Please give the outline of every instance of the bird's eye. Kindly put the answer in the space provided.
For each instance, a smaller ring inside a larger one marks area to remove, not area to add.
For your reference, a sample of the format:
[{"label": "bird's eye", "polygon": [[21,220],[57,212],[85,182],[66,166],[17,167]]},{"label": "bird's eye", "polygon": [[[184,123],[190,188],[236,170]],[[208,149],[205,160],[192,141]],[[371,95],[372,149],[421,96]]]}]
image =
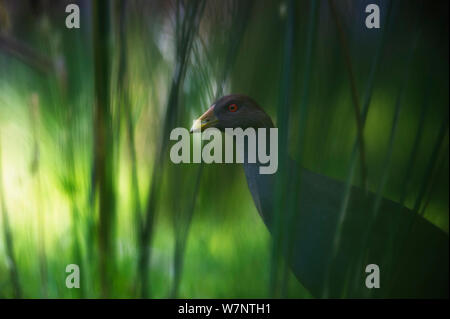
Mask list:
[{"label": "bird's eye", "polygon": [[238,108],[236,104],[231,104],[228,106],[228,110],[231,112],[236,112]]}]

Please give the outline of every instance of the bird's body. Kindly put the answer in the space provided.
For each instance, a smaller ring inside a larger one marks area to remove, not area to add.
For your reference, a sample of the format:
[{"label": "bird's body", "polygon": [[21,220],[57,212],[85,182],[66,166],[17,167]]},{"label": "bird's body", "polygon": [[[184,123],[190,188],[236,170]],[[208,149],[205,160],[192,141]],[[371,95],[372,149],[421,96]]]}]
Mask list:
[{"label": "bird's body", "polygon": [[[272,234],[279,234],[278,229],[283,233],[282,250],[298,280],[316,297],[391,297],[448,298],[448,263],[449,239],[447,234],[418,214],[388,199],[382,198],[378,209],[374,210],[376,195],[353,186],[350,190],[344,217],[340,220],[342,204],[347,194],[344,183],[299,167],[295,162],[288,160],[286,165],[282,166],[285,171],[279,171],[275,174],[260,174],[259,163],[243,163],[249,189],[256,207],[264,222]],[[231,95],[218,100],[209,111],[209,117],[215,117],[214,121],[207,117],[205,123],[217,123],[216,128],[236,127],[236,123],[244,127],[273,127],[272,122],[253,100],[241,95]],[[243,125],[245,118],[229,121],[233,114],[220,117],[231,103],[239,109],[246,108],[246,117],[254,109],[256,118]],[[378,265],[380,278],[380,288],[371,288],[366,287],[366,267],[370,264]],[[278,176],[284,173],[285,177],[283,185],[279,184]],[[289,204],[280,209],[279,201]],[[282,191],[277,193],[277,187],[283,187]]]},{"label": "bird's body", "polygon": [[[282,196],[282,200],[294,200],[294,224],[291,230],[282,226],[282,231],[289,232],[285,245],[292,243],[292,254],[289,261],[293,272],[301,283],[316,297],[339,297],[344,296],[357,298],[366,297],[448,297],[448,236],[440,229],[408,209],[388,199],[382,199],[378,214],[373,219],[373,208],[377,197],[372,193],[367,193],[356,187],[351,187],[349,203],[341,232],[337,234],[340,210],[345,194],[345,184],[302,168],[300,174],[291,173],[295,163],[291,162],[290,175],[291,179],[300,179],[299,194],[290,194],[288,189]],[[277,175],[261,175],[258,171],[258,164],[245,163],[244,168],[249,188],[258,211],[270,232],[275,232],[274,214],[287,216],[289,212],[277,210],[274,196]],[[369,263],[379,265],[381,281],[380,288],[368,289],[365,282],[368,275],[364,270]],[[335,247],[337,236],[341,236],[339,246]]]}]

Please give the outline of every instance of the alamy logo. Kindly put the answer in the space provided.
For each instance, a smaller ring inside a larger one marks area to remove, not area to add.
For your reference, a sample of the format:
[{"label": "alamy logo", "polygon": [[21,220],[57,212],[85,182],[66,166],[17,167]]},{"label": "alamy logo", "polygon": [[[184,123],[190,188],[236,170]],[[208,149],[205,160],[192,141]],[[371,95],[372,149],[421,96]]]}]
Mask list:
[{"label": "alamy logo", "polygon": [[66,276],[66,287],[70,289],[73,288],[80,288],[80,270],[78,265],[76,264],[69,264],[68,266],[67,264],[65,271],[70,274]]},{"label": "alamy logo", "polygon": [[74,4],[70,4],[66,6],[65,12],[70,14],[67,16],[65,21],[66,27],[70,29],[75,28],[80,28],[80,10],[78,5]]},{"label": "alamy logo", "polygon": [[376,288],[380,288],[380,270],[378,265],[374,264],[370,264],[366,266],[365,271],[365,272],[369,274],[370,275],[367,275],[365,283],[367,288],[371,289]]},{"label": "alamy logo", "polygon": [[[234,153],[236,156],[236,163],[259,163],[259,174],[274,174],[278,168],[278,128],[248,128],[244,130],[241,128],[225,128],[225,144],[223,149],[222,144],[222,134],[217,128],[208,128],[202,132],[196,131],[192,132],[193,138],[192,157],[191,154],[191,140],[189,131],[185,128],[180,127],[172,130],[170,136],[170,140],[177,141],[170,149],[170,158],[173,163],[204,163],[234,163]],[[202,147],[202,141],[209,141]]]},{"label": "alamy logo", "polygon": [[371,29],[374,28],[380,28],[380,10],[378,5],[374,4],[370,4],[366,6],[365,12],[370,14],[366,17],[365,23],[367,28]]}]

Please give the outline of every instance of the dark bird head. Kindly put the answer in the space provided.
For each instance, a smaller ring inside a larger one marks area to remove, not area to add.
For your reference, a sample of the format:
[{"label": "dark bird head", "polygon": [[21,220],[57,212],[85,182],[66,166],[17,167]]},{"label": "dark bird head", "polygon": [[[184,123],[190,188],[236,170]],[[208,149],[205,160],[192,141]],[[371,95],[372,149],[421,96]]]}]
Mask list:
[{"label": "dark bird head", "polygon": [[250,127],[255,129],[260,128],[269,128],[274,127],[272,120],[254,100],[247,96],[239,94],[231,94],[220,98],[215,102],[211,106],[208,110],[195,121],[190,131],[192,132],[205,130],[206,128],[215,127],[222,131],[226,128],[240,128],[245,129]]}]

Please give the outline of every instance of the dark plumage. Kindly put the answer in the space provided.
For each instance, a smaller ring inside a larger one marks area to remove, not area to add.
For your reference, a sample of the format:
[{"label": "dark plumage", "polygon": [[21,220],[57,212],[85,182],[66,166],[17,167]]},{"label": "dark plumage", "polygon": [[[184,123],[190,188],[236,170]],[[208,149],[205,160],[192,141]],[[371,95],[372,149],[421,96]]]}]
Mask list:
[{"label": "dark plumage", "polygon": [[[339,297],[344,295],[348,297],[448,297],[448,235],[428,221],[407,208],[387,199],[382,199],[376,218],[372,219],[372,214],[375,201],[375,194],[365,192],[356,187],[352,187],[347,211],[340,235],[339,245],[335,247],[340,208],[345,194],[345,187],[343,183],[298,167],[293,161],[289,161],[287,168],[288,182],[282,185],[282,200],[295,202],[295,212],[297,217],[282,226],[282,231],[286,234],[287,241],[292,243],[292,256],[289,260],[292,271],[303,285],[316,297]],[[224,128],[273,127],[273,123],[269,116],[249,97],[242,95],[229,95],[218,99],[194,125],[193,129],[204,129],[208,127]],[[281,172],[271,175],[260,175],[259,164],[243,163],[248,186],[258,211],[270,232],[274,232],[275,216],[289,216],[288,212],[279,210],[274,203],[276,191],[277,176]],[[365,284],[367,274],[365,268],[367,264],[377,264],[380,269],[380,289],[368,289]]]}]

